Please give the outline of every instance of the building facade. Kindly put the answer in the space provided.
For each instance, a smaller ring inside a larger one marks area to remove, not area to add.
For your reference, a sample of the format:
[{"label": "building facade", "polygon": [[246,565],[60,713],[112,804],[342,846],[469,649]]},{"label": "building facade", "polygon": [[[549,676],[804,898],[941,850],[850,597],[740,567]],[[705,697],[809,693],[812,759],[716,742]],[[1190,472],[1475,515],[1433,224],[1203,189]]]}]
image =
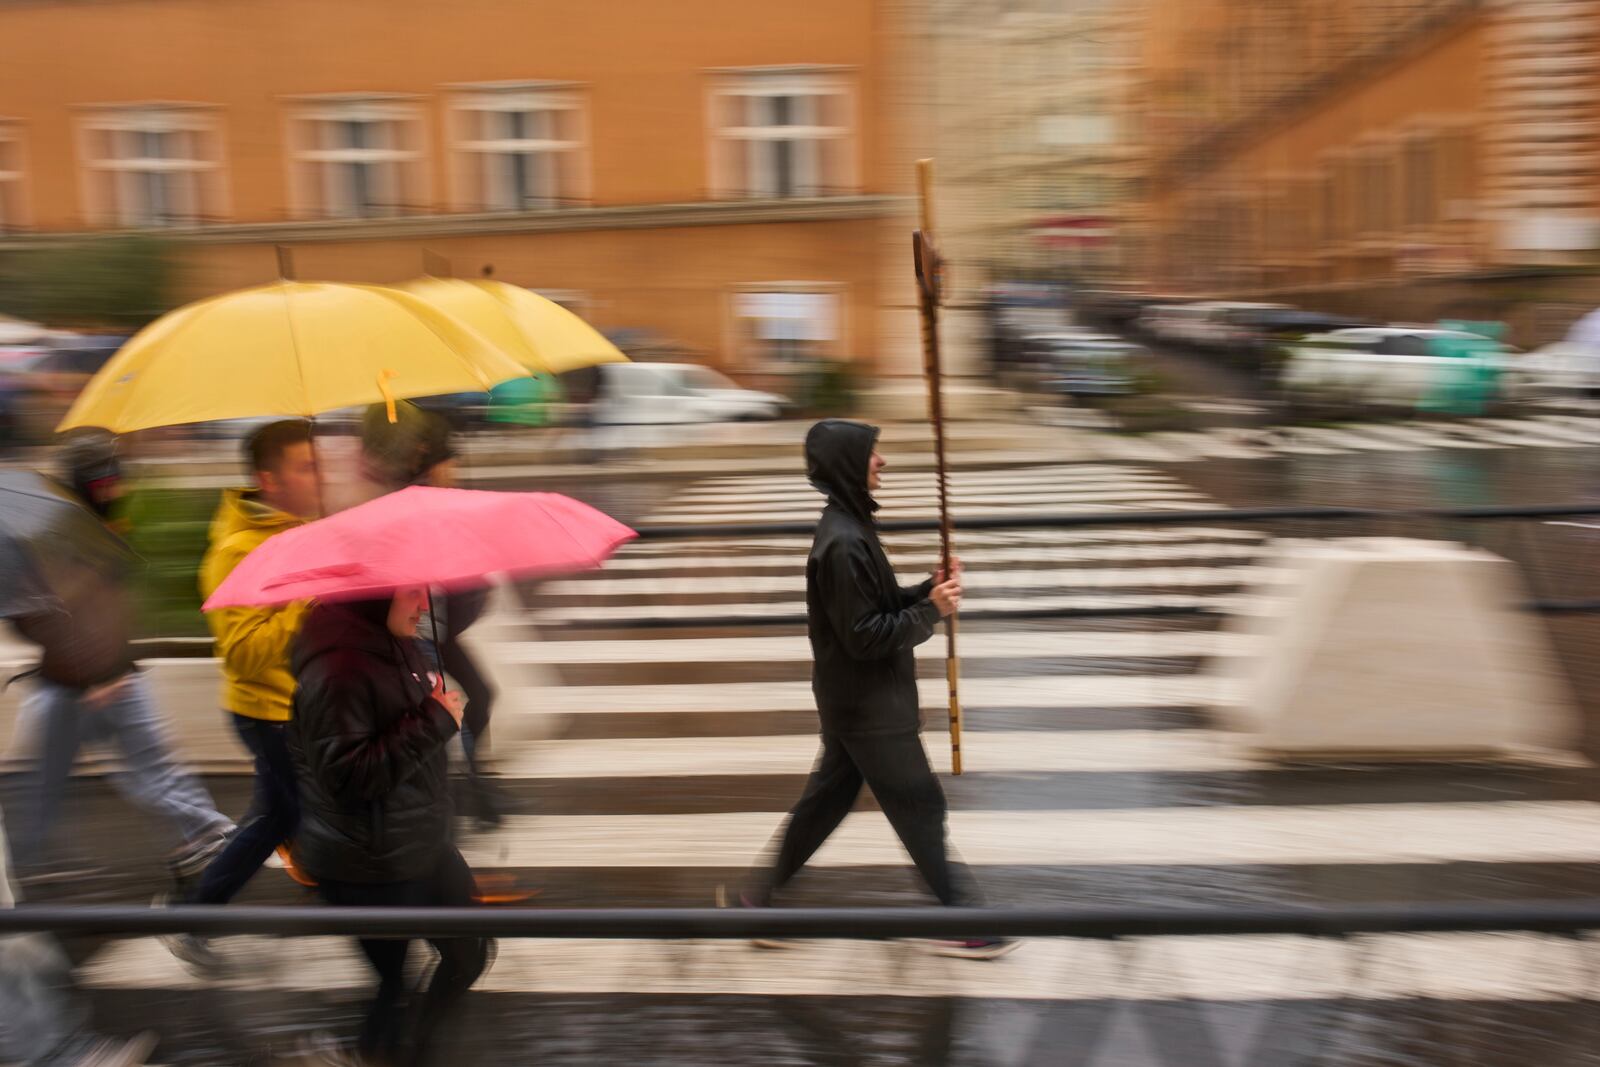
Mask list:
[{"label": "building facade", "polygon": [[1600,93],[1592,58],[1600,31],[1600,4],[1588,0],[1193,0],[1154,0],[1144,31],[1140,79],[1128,107],[1150,149],[1144,163],[1139,275],[1153,292],[1271,298],[1367,314],[1417,319],[1443,313],[1526,316],[1540,300],[1587,302],[1588,270],[1600,245],[1600,164],[1596,156]]},{"label": "building facade", "polygon": [[445,268],[459,276],[481,273],[556,294],[601,327],[644,331],[698,350],[736,373],[768,378],[799,357],[825,356],[885,365],[886,276],[887,232],[905,233],[910,160],[899,155],[885,73],[895,34],[887,4],[849,0],[753,5],[737,0],[618,0],[590,6],[520,0],[20,0],[0,5],[0,239],[13,248],[88,233],[154,229],[170,235],[181,259],[184,299],[268,281],[277,274],[275,246],[290,246],[299,278],[386,283]]}]

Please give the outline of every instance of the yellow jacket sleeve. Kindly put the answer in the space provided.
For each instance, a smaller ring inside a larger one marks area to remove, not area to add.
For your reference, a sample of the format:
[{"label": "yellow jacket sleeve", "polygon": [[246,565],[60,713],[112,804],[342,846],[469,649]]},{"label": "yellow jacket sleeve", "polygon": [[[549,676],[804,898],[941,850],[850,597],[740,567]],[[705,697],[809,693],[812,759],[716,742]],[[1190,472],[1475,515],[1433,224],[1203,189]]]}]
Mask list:
[{"label": "yellow jacket sleeve", "polygon": [[[207,613],[207,621],[215,642],[217,656],[222,658],[229,674],[236,679],[260,678],[263,673],[274,668],[287,669],[290,645],[313,601],[306,600],[283,605],[224,608]],[[232,543],[219,546],[207,557],[202,568],[201,594],[208,597],[256,545]]]}]

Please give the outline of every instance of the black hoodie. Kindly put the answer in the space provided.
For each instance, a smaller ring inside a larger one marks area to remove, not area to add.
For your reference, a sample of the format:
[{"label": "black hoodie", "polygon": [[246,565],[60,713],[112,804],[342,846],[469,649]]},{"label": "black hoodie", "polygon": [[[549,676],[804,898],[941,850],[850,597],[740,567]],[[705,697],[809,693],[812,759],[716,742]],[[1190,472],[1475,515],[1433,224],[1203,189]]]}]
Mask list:
[{"label": "black hoodie", "polygon": [[362,602],[318,604],[306,618],[293,649],[291,667],[297,682],[289,738],[298,777],[302,814],[294,845],[295,860],[317,879],[369,883],[410,881],[432,873],[452,839],[452,814],[446,746],[458,727],[446,709],[433,699],[414,642],[397,640],[387,628],[388,599]]},{"label": "black hoodie", "polygon": [[838,734],[885,734],[919,730],[921,724],[913,649],[932,635],[941,616],[929,598],[931,579],[910,587],[900,588],[871,518],[877,507],[867,487],[868,466],[879,433],[876,427],[843,420],[825,420],[814,425],[806,437],[805,451],[810,482],[828,497],[807,563],[808,630],[814,658],[813,688],[824,732]]}]

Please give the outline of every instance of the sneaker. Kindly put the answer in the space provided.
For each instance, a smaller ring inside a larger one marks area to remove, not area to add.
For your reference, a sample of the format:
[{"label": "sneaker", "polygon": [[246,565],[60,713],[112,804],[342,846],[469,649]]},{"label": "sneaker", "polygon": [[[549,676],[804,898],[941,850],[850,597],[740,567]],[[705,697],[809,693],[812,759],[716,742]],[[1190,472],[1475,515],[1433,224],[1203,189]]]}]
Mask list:
[{"label": "sneaker", "polygon": [[168,856],[168,865],[175,879],[181,882],[191,879],[203,872],[214,858],[223,851],[237,829],[231,822],[225,828],[211,831],[181,846]]},{"label": "sneaker", "polygon": [[977,960],[990,960],[997,959],[1009,954],[1021,946],[1021,942],[1013,939],[989,938],[970,938],[968,939],[937,939],[929,942],[935,955],[953,958]]},{"label": "sneaker", "polygon": [[[732,891],[725,885],[719,885],[716,892],[716,904],[718,908],[737,908],[744,909],[761,907],[746,891]],[[790,938],[757,936],[749,941],[750,946],[759,948],[778,950],[799,948],[803,945],[800,939]]]},{"label": "sneaker", "polygon": [[275,851],[274,855],[281,860],[283,869],[293,881],[305,888],[315,888],[318,884],[317,880],[297,865],[293,857],[291,849],[286,845],[280,845]]},{"label": "sneaker", "polygon": [[[209,939],[190,933],[169,933],[157,935],[158,939],[189,973],[200,979],[213,980],[221,976],[225,968],[222,960],[210,945]],[[165,907],[172,903],[170,895],[163,893],[157,895],[152,902],[153,907]]]},{"label": "sneaker", "polygon": [[147,1059],[154,1050],[158,1042],[155,1034],[146,1032],[125,1041],[110,1039],[98,1039],[87,1049],[83,1057],[74,1062],[74,1067],[139,1067],[147,1063]]},{"label": "sneaker", "polygon": [[305,1067],[366,1067],[366,1062],[355,1050],[348,1048],[329,1033],[317,1031],[298,1042],[293,1055],[294,1062]]}]

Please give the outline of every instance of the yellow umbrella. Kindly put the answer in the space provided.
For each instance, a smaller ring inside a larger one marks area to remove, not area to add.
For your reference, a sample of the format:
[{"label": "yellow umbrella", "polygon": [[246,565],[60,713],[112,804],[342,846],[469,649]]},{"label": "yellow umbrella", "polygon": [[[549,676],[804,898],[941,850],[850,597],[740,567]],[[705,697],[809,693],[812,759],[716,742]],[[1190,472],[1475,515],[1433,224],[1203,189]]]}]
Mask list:
[{"label": "yellow umbrella", "polygon": [[392,288],[366,285],[283,281],[198,301],[165,315],[133,337],[85,388],[57,429],[96,426],[118,433],[179,424],[272,415],[311,417],[319,413],[391,398],[485,391],[502,382],[525,376],[526,369],[488,340],[424,300]]},{"label": "yellow umbrella", "polygon": [[628,358],[598,331],[561,305],[519,286],[493,280],[470,280],[427,277],[405,284],[404,288],[463,322],[511,354],[536,373],[557,374],[602,363],[625,362]]}]

